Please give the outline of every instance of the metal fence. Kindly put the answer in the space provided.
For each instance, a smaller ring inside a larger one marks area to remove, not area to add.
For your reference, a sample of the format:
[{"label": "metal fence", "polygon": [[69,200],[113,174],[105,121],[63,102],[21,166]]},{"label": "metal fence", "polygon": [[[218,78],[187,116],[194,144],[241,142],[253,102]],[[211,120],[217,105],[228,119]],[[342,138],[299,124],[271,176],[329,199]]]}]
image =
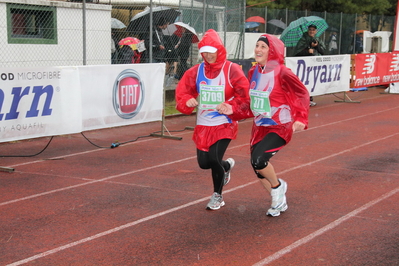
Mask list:
[{"label": "metal fence", "polygon": [[[189,67],[198,62],[198,52],[196,43],[190,43],[188,56],[175,47],[181,39],[182,33],[177,32],[179,27],[169,26],[161,31],[156,31],[160,17],[154,13],[150,14],[150,25],[145,26],[138,31],[131,28],[133,18],[145,9],[145,5],[141,6],[130,4],[128,0],[99,0],[83,2],[71,2],[36,0],[0,0],[0,48],[0,67],[51,66],[76,65],[97,65],[101,64],[154,62],[154,49],[147,49],[153,46],[162,32],[161,41],[165,48],[163,60],[167,63],[167,74],[178,78],[184,69],[179,72],[179,68]],[[162,1],[152,3],[152,10],[163,5],[177,11],[178,15],[174,21],[179,21],[187,24],[194,29],[200,38],[202,33],[211,28],[219,31],[222,41],[226,44],[235,43],[229,54],[235,59],[244,59],[245,19],[252,16],[259,16],[265,19],[265,23],[260,23],[259,31],[280,35],[283,29],[267,22],[278,19],[286,25],[300,17],[314,15],[324,18],[331,28],[321,36],[326,44],[333,30],[337,32],[338,54],[355,53],[356,32],[360,30],[393,32],[395,17],[387,17],[374,15],[362,16],[356,14],[298,11],[283,9],[253,8],[245,7],[245,0],[208,0],[201,2],[190,0],[176,0],[176,4]],[[141,52],[139,44],[120,45],[120,41],[128,37],[134,37],[140,40],[146,39],[146,52]],[[292,56],[292,49],[287,49],[287,56]]]},{"label": "metal fence", "polygon": [[[266,21],[277,19],[288,25],[293,21],[301,17],[308,16],[317,16],[325,19],[330,28],[322,35],[322,39],[327,46],[333,32],[337,33],[338,50],[336,54],[352,54],[356,53],[355,47],[356,45],[356,35],[365,30],[370,32],[383,31],[394,32],[395,16],[371,15],[348,14],[342,13],[314,12],[305,10],[303,11],[297,11],[285,9],[250,8],[247,8],[246,16],[254,16],[256,15],[265,17]],[[260,29],[261,31],[273,34],[281,34],[282,30],[268,23],[261,25]],[[290,47],[287,51],[287,56],[292,56],[293,49]],[[391,34],[390,41],[391,43],[393,38]],[[390,45],[390,51],[392,46]]]}]

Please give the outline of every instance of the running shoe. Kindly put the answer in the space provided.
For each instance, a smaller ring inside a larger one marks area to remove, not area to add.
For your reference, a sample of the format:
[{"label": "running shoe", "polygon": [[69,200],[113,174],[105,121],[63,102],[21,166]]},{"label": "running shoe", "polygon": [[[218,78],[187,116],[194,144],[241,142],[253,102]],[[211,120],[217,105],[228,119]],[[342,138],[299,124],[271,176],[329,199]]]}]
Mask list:
[{"label": "running shoe", "polygon": [[318,104],[316,102],[310,101],[310,107],[316,106]]},{"label": "running shoe", "polygon": [[235,160],[233,158],[229,158],[226,160],[230,165],[229,171],[225,172],[224,177],[224,185],[227,185],[229,183],[230,179],[230,173],[235,164]]},{"label": "running shoe", "polygon": [[277,217],[278,216],[283,212],[287,210],[288,208],[288,206],[286,202],[279,208],[269,208],[266,214],[269,216]]},{"label": "running shoe", "polygon": [[217,210],[219,209],[225,205],[225,202],[223,200],[223,196],[216,192],[215,191],[212,195],[210,200],[208,204],[207,205],[206,209],[209,210]]},{"label": "running shoe", "polygon": [[275,189],[271,189],[271,193],[272,201],[271,208],[267,211],[267,215],[274,216],[279,216],[280,212],[284,212],[288,207],[286,199],[287,184],[284,180],[280,179],[279,178],[280,183],[279,187]]}]

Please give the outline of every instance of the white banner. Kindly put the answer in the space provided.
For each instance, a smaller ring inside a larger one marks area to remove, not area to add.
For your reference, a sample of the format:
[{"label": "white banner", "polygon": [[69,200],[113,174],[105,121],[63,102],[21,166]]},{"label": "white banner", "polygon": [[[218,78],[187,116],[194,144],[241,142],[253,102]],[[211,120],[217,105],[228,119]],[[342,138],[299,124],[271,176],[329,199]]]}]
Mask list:
[{"label": "white banner", "polygon": [[165,63],[153,64],[131,64],[104,66],[88,66],[79,68],[80,75],[82,99],[82,131],[147,122],[154,121],[159,121],[162,119],[163,101],[164,93],[163,89],[165,70]]},{"label": "white banner", "polygon": [[285,65],[294,72],[307,88],[311,96],[321,95],[345,91],[349,91],[350,77],[350,68],[351,64],[350,59],[350,55],[336,55],[332,56],[318,56],[296,57],[285,57]]},{"label": "white banner", "polygon": [[16,68],[8,68],[0,69],[0,142],[4,142],[38,137],[77,133],[87,130],[156,121],[161,121],[163,106],[163,86],[165,71],[165,64],[140,64],[64,67]]},{"label": "white banner", "polygon": [[0,142],[23,139],[67,133],[76,133],[81,131],[81,112],[80,95],[78,73],[77,68],[73,67],[42,67],[38,68],[12,68],[0,69]]}]

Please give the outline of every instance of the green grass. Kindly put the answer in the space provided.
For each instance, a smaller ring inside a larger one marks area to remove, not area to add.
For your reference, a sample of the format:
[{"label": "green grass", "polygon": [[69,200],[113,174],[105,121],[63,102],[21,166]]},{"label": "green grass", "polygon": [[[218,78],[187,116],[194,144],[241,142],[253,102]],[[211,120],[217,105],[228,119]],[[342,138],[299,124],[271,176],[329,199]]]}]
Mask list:
[{"label": "green grass", "polygon": [[166,102],[165,105],[165,116],[171,115],[180,114],[180,112],[176,110],[175,106],[175,102],[173,101],[169,101],[171,102]]}]

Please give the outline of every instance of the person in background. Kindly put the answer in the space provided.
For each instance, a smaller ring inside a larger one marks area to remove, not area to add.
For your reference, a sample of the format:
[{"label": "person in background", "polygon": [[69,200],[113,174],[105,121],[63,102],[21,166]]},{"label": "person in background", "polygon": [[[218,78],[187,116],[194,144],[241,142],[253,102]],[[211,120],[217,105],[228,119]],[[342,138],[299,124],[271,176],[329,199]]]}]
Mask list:
[{"label": "person in background", "polygon": [[230,181],[230,173],[235,164],[234,159],[230,158],[223,160],[224,154],[231,140],[236,138],[238,129],[238,122],[225,115],[218,112],[219,106],[223,103],[228,103],[234,109],[241,110],[245,110],[249,109],[249,104],[248,91],[249,83],[240,66],[227,60],[227,52],[218,34],[215,30],[211,29],[206,31],[202,39],[198,44],[199,52],[205,62],[195,65],[186,71],[176,87],[176,109],[184,114],[190,114],[197,108],[197,115],[196,124],[192,138],[195,143],[197,151],[197,160],[198,164],[201,169],[211,169],[213,185],[213,193],[206,207],[209,210],[217,210],[225,205],[222,194],[223,187]]},{"label": "person in background", "polygon": [[363,53],[364,49],[363,51],[363,32],[364,31],[360,30],[356,32],[355,43],[355,53]]},{"label": "person in background", "polygon": [[111,31],[111,63],[114,64],[118,64],[119,52],[120,48],[118,43],[117,36],[117,35],[113,28]]},{"label": "person in background", "polygon": [[178,56],[177,52],[175,48],[175,47],[179,40],[178,36],[174,34],[170,35],[166,35],[164,36],[165,44],[165,53],[166,71],[166,75],[175,76],[177,72]]},{"label": "person in background", "polygon": [[182,33],[181,37],[175,47],[177,56],[179,57],[178,71],[176,73],[175,78],[179,80],[180,80],[188,68],[187,61],[189,57],[190,53],[190,49],[192,44],[193,37],[193,33],[186,29],[186,28],[182,27]]},{"label": "person in background", "polygon": [[[302,37],[301,38],[296,45],[294,55],[297,56],[311,56],[324,55],[325,53],[326,48],[324,43],[323,42],[320,38],[316,37],[317,30],[317,26],[315,25],[309,25],[308,27],[308,31],[303,33]],[[316,102],[313,101],[313,97],[310,97],[310,106],[315,106]]]},{"label": "person in background", "polygon": [[134,50],[129,46],[131,45],[124,45],[120,47],[118,55],[118,63],[121,64],[130,64],[134,63]]},{"label": "person in background", "polygon": [[328,46],[328,50],[330,55],[334,55],[338,54],[338,46],[337,37],[337,33],[336,31],[332,31],[329,39]]},{"label": "person in background", "polygon": [[284,43],[275,36],[263,33],[257,41],[254,51],[256,64],[249,70],[248,75],[250,82],[249,92],[250,98],[250,110],[245,112],[236,110],[227,103],[223,103],[219,108],[220,113],[228,115],[232,119],[242,119],[250,117],[254,117],[250,144],[251,152],[251,164],[256,175],[265,189],[271,194],[271,205],[266,214],[273,217],[278,216],[288,208],[286,197],[287,183],[283,180],[278,178],[273,166],[269,161],[274,155],[291,141],[293,132],[307,129],[309,108],[309,93],[307,89],[295,74],[284,65]]},{"label": "person in background", "polygon": [[[165,30],[168,25],[168,23],[164,17],[160,17],[156,23],[155,22],[155,26],[153,30],[153,39],[152,37],[153,44],[151,48],[152,48],[152,55],[153,57],[152,62],[155,63],[160,63],[165,62],[165,54],[166,50],[165,49],[164,36],[162,31],[164,28]],[[145,43],[145,47],[146,47],[150,47],[150,40],[149,31],[145,33],[144,32],[144,36],[141,36],[140,39],[144,39]],[[147,49],[144,54],[145,60],[145,62],[150,62],[149,55],[150,57],[150,53],[148,49],[148,48]]]}]

